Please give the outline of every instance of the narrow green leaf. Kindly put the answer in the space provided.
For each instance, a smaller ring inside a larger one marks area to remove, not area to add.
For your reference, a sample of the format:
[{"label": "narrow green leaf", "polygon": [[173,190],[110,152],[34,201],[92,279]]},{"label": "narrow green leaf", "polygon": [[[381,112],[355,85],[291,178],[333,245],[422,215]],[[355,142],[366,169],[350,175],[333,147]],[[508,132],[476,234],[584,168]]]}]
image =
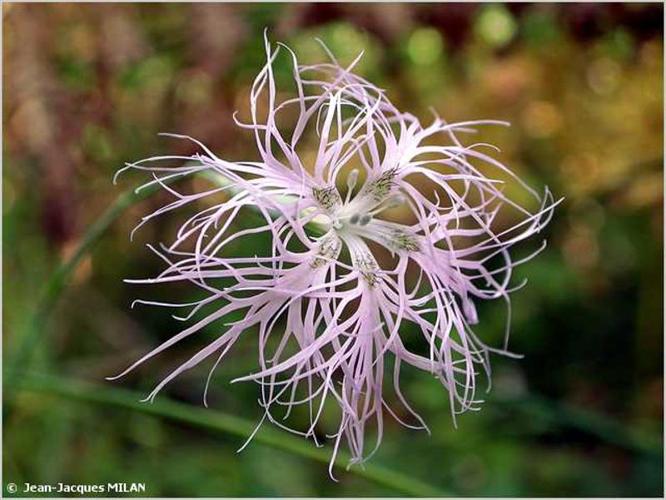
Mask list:
[{"label": "narrow green leaf", "polygon": [[[132,391],[102,386],[46,374],[22,375],[24,391],[36,392],[94,404],[98,404],[122,408],[188,424],[212,431],[235,435],[247,439],[257,425],[253,422],[218,411],[197,407],[159,397],[154,403],[140,403],[141,394]],[[364,478],[402,494],[423,497],[438,497],[451,495],[408,475],[370,462],[362,466],[351,467],[348,472]],[[256,442],[322,463],[328,464],[330,459],[330,448],[317,448],[309,441],[265,426],[252,438]],[[349,461],[349,457],[346,453],[340,452],[334,465],[338,469],[345,469]]]},{"label": "narrow green leaf", "polygon": [[27,323],[26,329],[19,338],[19,345],[13,350],[8,358],[6,374],[3,385],[5,393],[3,415],[7,418],[13,405],[14,394],[20,389],[21,380],[18,374],[28,369],[30,364],[35,345],[39,342],[46,328],[48,318],[54,307],[60,295],[67,285],[72,274],[83,259],[111,225],[126,209],[138,202],[149,197],[160,189],[159,183],[138,191],[132,190],[123,192],[103,214],[92,223],[83,236],[76,250],[70,258],[62,262],[47,281],[42,293],[36,303],[34,311]]}]

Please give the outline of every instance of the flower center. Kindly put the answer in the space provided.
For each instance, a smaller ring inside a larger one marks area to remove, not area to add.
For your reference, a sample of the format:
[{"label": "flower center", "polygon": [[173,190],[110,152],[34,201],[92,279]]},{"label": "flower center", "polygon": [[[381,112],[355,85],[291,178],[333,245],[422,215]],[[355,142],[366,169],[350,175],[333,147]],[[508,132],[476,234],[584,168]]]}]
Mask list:
[{"label": "flower center", "polygon": [[399,224],[374,218],[385,210],[395,208],[405,204],[406,200],[404,196],[395,192],[395,169],[391,169],[367,181],[357,190],[359,172],[355,168],[346,177],[347,191],[344,198],[335,187],[315,188],[311,192],[321,211],[312,221],[321,226],[325,234],[319,241],[319,248],[311,264],[313,268],[318,268],[338,256],[343,243],[350,251],[352,263],[369,286],[373,287],[377,285],[379,265],[366,244],[367,240],[376,242],[393,252],[410,252],[419,250],[418,237],[412,234],[408,228]]},{"label": "flower center", "polygon": [[320,220],[325,221],[327,227],[332,228],[339,232],[349,231],[358,233],[374,219],[372,218],[387,209],[398,207],[405,202],[404,196],[397,194],[391,194],[395,173],[392,169],[384,173],[376,179],[365,183],[358,193],[354,195],[355,189],[358,183],[359,171],[353,168],[346,177],[347,191],[344,201],[335,187],[313,189],[314,198],[327,213],[326,217]]}]

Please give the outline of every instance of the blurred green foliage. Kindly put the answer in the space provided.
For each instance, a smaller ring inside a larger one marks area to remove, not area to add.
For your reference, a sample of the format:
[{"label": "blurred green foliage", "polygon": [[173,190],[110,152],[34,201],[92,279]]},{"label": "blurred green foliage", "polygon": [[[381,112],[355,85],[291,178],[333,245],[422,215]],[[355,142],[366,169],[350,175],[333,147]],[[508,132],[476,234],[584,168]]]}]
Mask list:
[{"label": "blurred green foliage", "polygon": [[[31,320],[51,274],[75,254],[93,224],[121,192],[139,182],[130,176],[113,187],[110,177],[125,162],[163,152],[192,153],[190,145],[157,137],[158,132],[180,132],[199,138],[223,157],[256,159],[252,138],[232,125],[231,112],[247,113],[251,80],[264,61],[262,32],[293,47],[302,63],[320,62],[326,55],[314,38],[320,37],[344,64],[366,51],[357,70],[386,89],[397,105],[427,119],[431,108],[449,121],[489,118],[511,121],[512,128],[485,129],[472,140],[490,142],[502,147],[501,159],[537,188],[546,184],[565,200],[548,231],[549,248],[517,273],[531,282],[514,296],[511,350],[526,355],[522,361],[493,357],[493,387],[481,412],[463,415],[454,429],[441,386],[422,374],[405,371],[404,387],[434,432],[431,437],[390,423],[374,462],[447,492],[473,496],[663,496],[663,6],[656,4],[371,4],[197,4],[3,5],[4,90],[3,209],[3,363],[8,367],[32,330]],[[353,473],[338,472],[340,483],[329,481],[325,464],[257,442],[237,454],[242,439],[189,424],[26,387],[19,392],[4,426],[3,478],[7,481],[90,483],[145,481],[150,496],[394,496],[401,493]],[[141,244],[167,239],[181,219],[170,216],[142,229],[131,244],[127,234],[142,215],[169,199],[163,193],[126,209],[80,261],[48,320],[38,323],[29,363],[19,368],[98,384],[178,329],[166,310],[128,307],[134,297],[185,299],[193,292],[187,288],[149,289],[125,285],[121,278],[156,275],[161,265]],[[227,385],[230,379],[255,368],[252,341],[243,343],[216,374],[210,407],[255,422],[260,416],[253,384]],[[197,344],[193,342],[160,358],[119,383],[143,394]],[[161,396],[200,407],[205,368],[184,375]],[[506,313],[503,304],[487,303],[480,310],[479,336],[491,344],[501,344]],[[289,83],[288,59],[277,61],[277,83]]]}]

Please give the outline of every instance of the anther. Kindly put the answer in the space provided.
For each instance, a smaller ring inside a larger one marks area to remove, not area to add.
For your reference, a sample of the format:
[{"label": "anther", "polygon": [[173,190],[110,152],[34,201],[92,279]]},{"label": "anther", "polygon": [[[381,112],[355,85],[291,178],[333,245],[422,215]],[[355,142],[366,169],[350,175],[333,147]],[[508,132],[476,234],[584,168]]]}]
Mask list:
[{"label": "anther", "polygon": [[350,191],[353,190],[356,185],[358,178],[359,173],[358,169],[352,169],[347,176],[347,186]]},{"label": "anther", "polygon": [[345,202],[348,203],[351,198],[354,189],[357,183],[359,173],[358,169],[352,169],[347,176],[347,188],[348,188]]},{"label": "anther", "polygon": [[358,214],[353,214],[355,215],[352,215],[349,222],[354,225],[358,223],[360,218]]},{"label": "anther", "polygon": [[361,226],[365,226],[366,225],[371,221],[372,217],[371,215],[365,214],[360,219],[359,223]]}]

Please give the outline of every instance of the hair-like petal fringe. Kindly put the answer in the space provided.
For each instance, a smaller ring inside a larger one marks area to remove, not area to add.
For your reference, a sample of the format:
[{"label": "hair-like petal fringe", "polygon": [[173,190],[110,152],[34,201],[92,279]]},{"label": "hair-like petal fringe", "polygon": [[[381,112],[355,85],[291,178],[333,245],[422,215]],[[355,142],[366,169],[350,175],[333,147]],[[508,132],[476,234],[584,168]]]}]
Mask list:
[{"label": "hair-like petal fringe", "polygon": [[[127,164],[124,170],[138,170],[151,175],[145,186],[159,183],[175,200],[143,218],[138,227],[152,219],[192,205],[199,209],[180,226],[172,242],[151,248],[167,265],[158,277],[131,282],[157,284],[189,281],[203,297],[183,304],[138,300],[134,303],[186,310],[179,320],[199,319],[110,379],[121,377],[178,342],[206,331],[217,331],[217,337],[164,378],[145,399],[151,400],[176,376],[210,358],[213,362],[204,390],[205,405],[212,374],[241,336],[252,337],[257,346],[258,370],[234,380],[258,383],[264,420],[316,441],[326,401],[335,400],[340,410],[330,467],[344,440],[355,464],[367,460],[382,443],[384,411],[405,427],[428,430],[424,421],[411,406],[400,387],[400,370],[407,365],[435,376],[447,391],[452,415],[479,408],[476,379],[480,368],[490,377],[489,352],[513,355],[507,350],[511,310],[510,293],[524,285],[512,285],[513,269],[542,251],[546,242],[530,255],[515,261],[511,255],[513,246],[534,236],[547,225],[558,202],[547,189],[541,196],[485,150],[497,151],[488,144],[464,145],[457,135],[473,133],[480,126],[509,125],[492,119],[449,124],[436,115],[426,127],[413,115],[400,112],[379,88],[353,72],[360,56],[345,68],[329,53],[332,62],[300,67],[294,53],[282,44],[274,48],[265,36],[266,62],[254,81],[250,94],[250,123],[235,122],[254,135],[258,160],[233,162],[218,157],[203,144],[187,136],[168,134],[194,143],[201,151],[190,156],[157,156]],[[486,346],[472,330],[479,320],[476,303],[497,298],[506,301],[508,314],[505,341],[501,348]],[[289,53],[297,96],[279,102],[273,71],[281,47]],[[167,184],[170,180],[202,174],[212,181],[210,189],[185,195]],[[263,234],[270,236],[270,251],[264,255],[233,256],[248,238]],[[400,224],[381,219],[381,211],[398,203],[412,215],[413,224]],[[504,187],[511,182],[540,204],[534,212],[507,196]],[[306,406],[310,424],[304,429],[292,429],[283,422],[296,406]],[[306,166],[298,147],[308,139],[316,131],[314,163]],[[497,216],[504,211],[512,211],[518,222],[497,230]],[[297,117],[290,131],[278,129],[278,119],[289,113]],[[338,188],[343,172],[353,164],[357,167],[348,175],[346,197]],[[375,446],[367,453],[366,428],[370,423],[375,433]],[[378,259],[373,244],[385,248],[393,259]],[[422,345],[422,355],[412,349],[420,334]]]}]

